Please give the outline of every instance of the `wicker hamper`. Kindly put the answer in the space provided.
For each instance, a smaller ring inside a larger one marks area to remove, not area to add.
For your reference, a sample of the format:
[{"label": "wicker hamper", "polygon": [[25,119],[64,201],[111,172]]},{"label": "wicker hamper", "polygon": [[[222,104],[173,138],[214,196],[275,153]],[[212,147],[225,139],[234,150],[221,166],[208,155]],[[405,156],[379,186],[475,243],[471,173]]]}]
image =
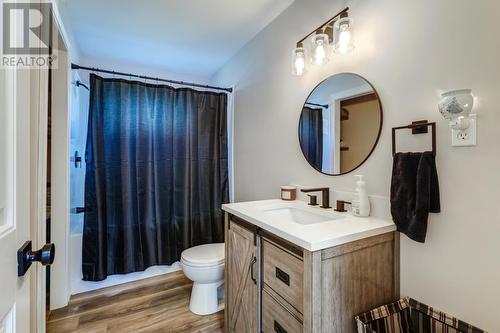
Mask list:
[{"label": "wicker hamper", "polygon": [[355,317],[358,333],[483,333],[484,331],[426,305],[407,297],[388,305],[384,305]]}]

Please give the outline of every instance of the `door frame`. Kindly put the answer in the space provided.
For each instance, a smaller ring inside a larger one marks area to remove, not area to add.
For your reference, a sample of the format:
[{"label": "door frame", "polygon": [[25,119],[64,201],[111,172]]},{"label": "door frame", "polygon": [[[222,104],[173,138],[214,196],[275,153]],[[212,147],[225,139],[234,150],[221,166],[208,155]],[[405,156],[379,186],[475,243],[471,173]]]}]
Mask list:
[{"label": "door frame", "polygon": [[[33,71],[31,81],[32,88],[31,117],[31,154],[31,208],[31,224],[32,239],[35,248],[41,248],[46,242],[45,236],[46,234],[46,187],[47,179],[46,175],[47,167],[47,128],[48,106],[48,70]],[[31,268],[35,270],[33,275],[34,280],[31,285],[32,305],[32,316],[31,321],[35,323],[37,328],[36,332],[45,332],[46,286],[45,266],[37,265]]]},{"label": "door frame", "polygon": [[[35,69],[30,71],[30,122],[29,126],[30,134],[30,154],[29,158],[30,162],[30,233],[34,248],[39,249],[46,243],[45,234],[46,202],[47,136],[48,92],[48,69]],[[31,267],[30,302],[30,319],[32,332],[45,332],[45,303],[46,299],[45,276],[46,269],[41,265],[35,265]],[[44,30],[42,34],[50,34],[49,31]]]},{"label": "door frame", "polygon": [[[50,210],[51,242],[55,243],[57,253],[54,263],[51,267],[50,282],[50,310],[63,307],[68,304],[71,292],[70,281],[70,194],[70,111],[71,73],[70,62],[65,45],[59,45],[56,53],[58,57],[57,68],[51,71],[51,94],[50,99],[51,111],[51,130],[50,182]],[[59,32],[57,27],[54,27],[54,39],[58,39]]]},{"label": "door frame", "polygon": [[[32,71],[31,86],[32,95],[31,110],[31,159],[31,198],[32,202],[31,217],[31,229],[35,248],[41,248],[46,242],[46,217],[47,173],[47,135],[49,94],[48,93],[49,75],[48,70]],[[46,332],[46,270],[41,264],[31,268],[36,270],[31,287],[32,302],[31,307],[31,320],[34,325],[34,331],[41,333]],[[58,303],[59,307],[67,305],[70,295],[69,254],[69,228],[69,218],[70,210],[67,206],[67,221],[63,221],[67,226],[67,232],[62,233],[56,237],[52,236],[52,241],[55,245],[56,251],[56,258],[62,254],[66,255],[63,263],[56,273],[64,275],[60,278],[68,284],[51,290],[56,291],[56,297],[65,301]],[[67,61],[65,61],[64,68],[67,74],[67,104],[66,109],[69,113],[71,102],[71,59],[72,51],[68,36],[64,26],[56,0],[48,0],[52,5],[52,19],[55,24],[54,29],[58,32],[67,54]],[[52,161],[55,155],[59,155],[59,159],[65,160],[68,166],[67,173],[69,174],[69,148],[67,152],[52,150]],[[62,177],[62,187],[68,187],[66,200],[69,204],[69,176],[53,174],[52,177]],[[70,128],[69,116],[68,123],[56,130],[69,133]],[[69,147],[69,136],[67,146]]]}]

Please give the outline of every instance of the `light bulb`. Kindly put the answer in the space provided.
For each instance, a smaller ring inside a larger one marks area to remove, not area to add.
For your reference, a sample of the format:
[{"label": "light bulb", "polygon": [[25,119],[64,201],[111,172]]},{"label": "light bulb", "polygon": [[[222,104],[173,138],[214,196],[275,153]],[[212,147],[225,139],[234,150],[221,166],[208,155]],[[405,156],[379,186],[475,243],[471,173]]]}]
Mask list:
[{"label": "light bulb", "polygon": [[327,35],[323,33],[318,33],[313,37],[312,41],[313,47],[313,54],[311,60],[313,64],[318,65],[324,64],[328,62],[327,50],[329,43],[328,39],[328,35]]},{"label": "light bulb", "polygon": [[304,73],[305,63],[304,58],[302,57],[297,57],[295,61],[295,66],[296,74],[300,76],[301,75]]},{"label": "light bulb", "polygon": [[306,51],[304,47],[302,47],[302,44],[298,44],[296,48],[293,50],[292,55],[293,66],[292,71],[293,74],[299,76],[303,75],[305,71],[306,67]]},{"label": "light bulb", "polygon": [[324,63],[326,56],[326,54],[324,46],[321,42],[319,42],[315,49],[314,58],[314,63],[318,65]]},{"label": "light bulb", "polygon": [[351,35],[349,30],[344,30],[340,32],[339,39],[338,48],[340,53],[343,54],[349,52],[349,48],[351,39]]},{"label": "light bulb", "polygon": [[352,40],[352,26],[353,20],[347,17],[342,18],[335,23],[335,43],[334,52],[337,53],[344,54],[354,51],[354,46]]}]

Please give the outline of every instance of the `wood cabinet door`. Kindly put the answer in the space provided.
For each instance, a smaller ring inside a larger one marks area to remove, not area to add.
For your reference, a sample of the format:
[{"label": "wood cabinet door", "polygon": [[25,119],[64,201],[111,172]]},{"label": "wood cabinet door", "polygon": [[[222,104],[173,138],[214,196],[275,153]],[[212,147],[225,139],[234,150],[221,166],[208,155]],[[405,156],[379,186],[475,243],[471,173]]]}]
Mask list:
[{"label": "wood cabinet door", "polygon": [[226,332],[231,333],[254,333],[258,332],[258,294],[257,281],[258,275],[257,250],[254,233],[235,223],[228,221],[226,225],[226,276],[225,285],[226,289],[225,318]]}]

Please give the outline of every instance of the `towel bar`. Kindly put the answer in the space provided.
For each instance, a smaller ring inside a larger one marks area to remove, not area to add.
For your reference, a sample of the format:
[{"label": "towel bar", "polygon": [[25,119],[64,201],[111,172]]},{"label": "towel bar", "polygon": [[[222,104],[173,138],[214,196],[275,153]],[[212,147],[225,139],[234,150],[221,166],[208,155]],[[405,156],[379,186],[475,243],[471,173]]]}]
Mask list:
[{"label": "towel bar", "polygon": [[412,129],[412,134],[418,134],[427,133],[427,127],[431,125],[432,135],[432,152],[435,157],[436,155],[436,122],[429,122],[426,120],[424,121],[415,121],[408,125],[396,127],[392,127],[392,155],[394,156],[396,153],[396,131],[402,129]]}]

